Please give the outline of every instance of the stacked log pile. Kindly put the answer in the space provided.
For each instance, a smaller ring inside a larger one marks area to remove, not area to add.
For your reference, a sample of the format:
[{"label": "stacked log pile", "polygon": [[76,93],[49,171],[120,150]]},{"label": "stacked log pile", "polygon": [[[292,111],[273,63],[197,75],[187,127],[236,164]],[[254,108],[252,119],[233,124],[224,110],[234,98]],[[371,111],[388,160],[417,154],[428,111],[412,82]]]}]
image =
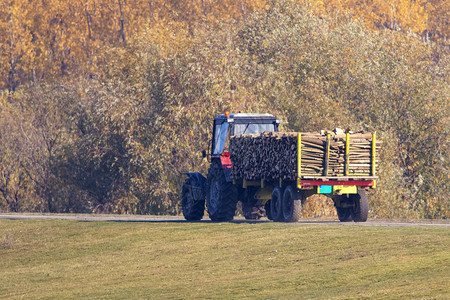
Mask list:
[{"label": "stacked log pile", "polygon": [[[266,132],[261,134],[248,134],[230,137],[230,153],[233,166],[231,175],[233,179],[259,180],[263,178],[269,180],[275,180],[281,178],[285,180],[295,180],[297,176],[297,132]],[[328,171],[325,175],[326,133],[302,133],[301,144],[301,176],[343,176],[345,172],[345,148],[346,134],[331,134],[328,167]],[[355,133],[350,135],[348,176],[371,176],[371,160],[372,134]],[[382,142],[377,141],[376,148],[378,152]]]}]

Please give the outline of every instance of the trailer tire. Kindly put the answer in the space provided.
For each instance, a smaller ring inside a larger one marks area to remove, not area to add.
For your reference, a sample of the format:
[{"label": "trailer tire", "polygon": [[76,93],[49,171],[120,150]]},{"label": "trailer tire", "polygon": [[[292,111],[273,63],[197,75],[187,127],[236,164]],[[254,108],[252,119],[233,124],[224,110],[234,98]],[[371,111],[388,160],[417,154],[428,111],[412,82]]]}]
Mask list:
[{"label": "trailer tire", "polygon": [[194,199],[193,191],[190,179],[186,179],[182,187],[182,194],[181,201],[183,214],[186,220],[191,221],[196,221],[201,220],[204,214],[205,206],[205,199],[197,200],[199,199]]},{"label": "trailer tire", "polygon": [[302,200],[302,195],[301,191],[298,191],[297,188],[292,185],[288,185],[284,191],[283,196],[282,202],[283,222],[298,222],[301,216]]},{"label": "trailer tire", "polygon": [[369,206],[368,202],[368,198],[367,194],[365,190],[358,190],[358,192],[359,193],[350,195],[350,199],[352,200],[353,204],[353,208],[350,210],[351,216],[354,222],[366,222],[368,217]]},{"label": "trailer tire", "polygon": [[274,221],[277,222],[283,221],[282,199],[283,195],[283,188],[279,188],[278,186],[274,188],[270,202],[270,209],[271,213],[270,213]]},{"label": "trailer tire", "polygon": [[207,209],[209,216],[212,221],[228,221],[232,220],[235,214],[237,201],[237,187],[231,182],[227,182],[225,176],[224,170],[219,162],[212,163],[208,171],[207,182],[207,192],[206,199]]},{"label": "trailer tire", "polygon": [[350,208],[344,208],[336,207],[336,209],[339,221],[342,222],[348,222],[352,221],[351,210]]}]

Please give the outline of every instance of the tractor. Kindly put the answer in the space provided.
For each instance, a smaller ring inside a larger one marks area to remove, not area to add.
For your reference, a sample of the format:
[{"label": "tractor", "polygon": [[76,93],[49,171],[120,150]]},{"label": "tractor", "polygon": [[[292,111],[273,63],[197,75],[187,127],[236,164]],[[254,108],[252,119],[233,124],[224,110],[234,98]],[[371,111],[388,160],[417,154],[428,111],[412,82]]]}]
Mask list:
[{"label": "tractor", "polygon": [[262,217],[267,209],[267,197],[255,197],[260,188],[255,186],[244,188],[233,183],[231,176],[231,170],[232,166],[230,156],[228,149],[230,136],[253,133],[262,133],[268,131],[277,131],[281,121],[272,115],[265,113],[236,113],[232,114],[225,112],[214,119],[212,139],[210,143],[210,153],[202,152],[202,157],[208,157],[210,164],[206,178],[199,172],[185,173],[188,177],[182,187],[182,209],[185,219],[190,221],[199,220],[203,218],[205,207],[205,199],[207,211],[211,220],[216,221],[227,221],[232,220],[235,214],[237,202],[241,200],[243,213],[246,219],[258,219]]}]

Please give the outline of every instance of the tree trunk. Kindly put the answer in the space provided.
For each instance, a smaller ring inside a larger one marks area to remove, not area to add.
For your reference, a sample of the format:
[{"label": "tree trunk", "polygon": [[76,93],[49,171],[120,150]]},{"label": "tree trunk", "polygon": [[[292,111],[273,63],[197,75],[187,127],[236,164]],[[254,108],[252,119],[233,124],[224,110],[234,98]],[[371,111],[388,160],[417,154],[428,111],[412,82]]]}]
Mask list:
[{"label": "tree trunk", "polygon": [[88,0],[86,0],[85,3],[85,9],[86,19],[88,30],[88,38],[91,39],[92,39],[92,33],[91,28],[92,18],[89,12],[88,7]]},{"label": "tree trunk", "polygon": [[120,26],[120,34],[123,44],[126,45],[126,41],[124,25],[124,17],[122,7],[122,1],[120,0],[118,0],[119,9],[120,19],[119,18]]}]

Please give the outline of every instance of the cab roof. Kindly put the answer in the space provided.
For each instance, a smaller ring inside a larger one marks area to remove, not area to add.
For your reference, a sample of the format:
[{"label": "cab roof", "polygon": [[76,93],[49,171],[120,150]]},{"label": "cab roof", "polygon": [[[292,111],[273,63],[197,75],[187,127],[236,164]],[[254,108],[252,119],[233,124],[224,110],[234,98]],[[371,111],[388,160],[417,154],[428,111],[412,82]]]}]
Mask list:
[{"label": "cab roof", "polygon": [[230,122],[241,123],[270,123],[277,122],[277,118],[271,114],[267,113],[230,113],[230,115],[227,119],[224,114],[219,114],[217,118],[215,118],[215,123],[217,124],[221,124],[226,121]]},{"label": "cab roof", "polygon": [[[267,113],[230,113],[229,119],[230,118],[263,118],[265,117],[274,118],[276,117],[271,114]],[[219,114],[217,118],[226,118],[224,114]]]}]

